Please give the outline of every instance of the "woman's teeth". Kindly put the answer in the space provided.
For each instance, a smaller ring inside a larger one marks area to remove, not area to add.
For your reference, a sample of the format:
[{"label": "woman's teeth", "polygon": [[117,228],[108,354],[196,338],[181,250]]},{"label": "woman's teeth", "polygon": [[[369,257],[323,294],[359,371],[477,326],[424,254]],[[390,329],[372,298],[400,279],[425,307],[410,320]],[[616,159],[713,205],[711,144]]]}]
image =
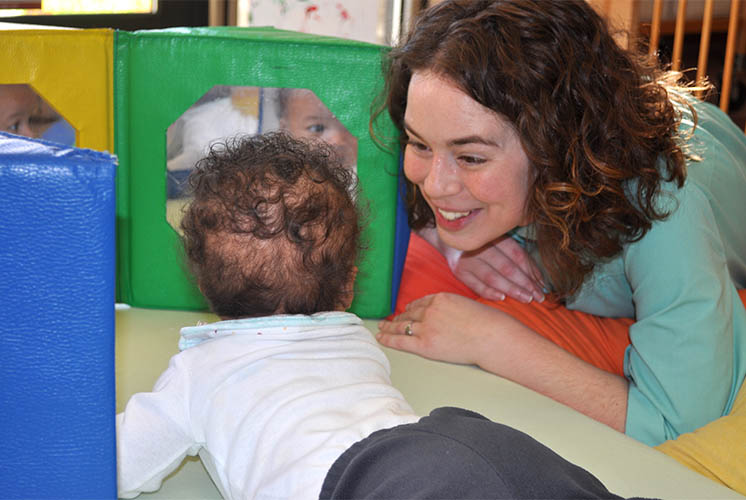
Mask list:
[{"label": "woman's teeth", "polygon": [[452,221],[466,216],[470,214],[471,212],[472,211],[461,212],[457,212],[445,211],[441,209],[438,209],[438,212],[447,220]]}]

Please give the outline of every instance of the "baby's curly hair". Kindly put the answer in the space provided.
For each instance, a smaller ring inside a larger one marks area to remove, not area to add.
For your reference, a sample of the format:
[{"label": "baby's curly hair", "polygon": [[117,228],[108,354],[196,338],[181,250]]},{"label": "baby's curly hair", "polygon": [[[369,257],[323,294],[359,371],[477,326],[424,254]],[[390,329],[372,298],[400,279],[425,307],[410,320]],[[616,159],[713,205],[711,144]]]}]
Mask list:
[{"label": "baby's curly hair", "polygon": [[343,167],[332,148],[324,143],[297,139],[284,132],[273,132],[262,135],[240,137],[213,146],[208,155],[197,164],[189,179],[189,185],[194,198],[187,207],[181,223],[183,244],[190,269],[213,312],[222,318],[256,317],[274,314],[312,314],[318,312],[344,309],[349,305],[361,240],[361,218],[353,200],[357,186],[354,175]]},{"label": "baby's curly hair", "polygon": [[[672,181],[681,186],[686,178],[685,159],[678,133],[681,116],[671,100],[686,101],[675,92],[681,75],[662,71],[653,60],[618,47],[605,21],[583,0],[447,0],[423,12],[402,44],[392,50],[385,63],[386,88],[374,106],[371,128],[385,109],[402,134],[400,139],[405,146],[404,120],[409,82],[414,71],[430,70],[447,79],[480,104],[506,118],[515,129],[532,166],[530,195],[526,203],[528,217],[533,221],[539,250],[559,298],[574,294],[595,264],[619,253],[624,244],[642,238],[654,221],[668,216],[657,208],[656,200],[663,182]],[[435,224],[431,209],[413,184],[406,183],[411,227],[417,229]]]}]

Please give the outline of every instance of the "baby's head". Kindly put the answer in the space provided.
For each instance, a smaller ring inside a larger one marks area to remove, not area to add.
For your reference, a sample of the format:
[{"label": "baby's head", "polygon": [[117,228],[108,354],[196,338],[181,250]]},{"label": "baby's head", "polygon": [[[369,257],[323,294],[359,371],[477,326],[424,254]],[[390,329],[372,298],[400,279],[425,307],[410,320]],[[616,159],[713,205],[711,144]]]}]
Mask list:
[{"label": "baby's head", "polygon": [[316,312],[347,309],[352,299],[357,257],[360,245],[361,223],[353,200],[355,184],[353,174],[343,167],[332,148],[322,143],[296,139],[283,131],[243,137],[213,146],[209,154],[198,163],[189,180],[194,199],[187,208],[182,221],[183,241],[189,266],[214,313],[224,319],[279,314],[312,314]]},{"label": "baby's head", "polygon": [[34,128],[34,116],[39,114],[41,103],[41,99],[37,93],[29,86],[25,84],[0,84],[0,130],[29,137],[36,138],[40,135]]},{"label": "baby's head", "polygon": [[335,149],[346,167],[355,169],[358,147],[357,140],[316,95],[313,91],[301,88],[279,88],[275,100],[280,127],[288,131],[297,137],[316,138],[331,144]]}]

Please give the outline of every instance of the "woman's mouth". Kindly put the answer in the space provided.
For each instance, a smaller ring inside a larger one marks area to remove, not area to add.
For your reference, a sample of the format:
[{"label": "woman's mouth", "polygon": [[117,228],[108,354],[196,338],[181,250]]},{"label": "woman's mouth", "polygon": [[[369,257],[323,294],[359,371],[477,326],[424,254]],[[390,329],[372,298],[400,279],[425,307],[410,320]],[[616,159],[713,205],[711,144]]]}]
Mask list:
[{"label": "woman's mouth", "polygon": [[479,210],[457,211],[446,210],[437,208],[433,211],[435,212],[437,224],[447,230],[457,230],[462,228]]},{"label": "woman's mouth", "polygon": [[447,220],[451,221],[467,216],[472,211],[460,212],[446,211],[441,209],[437,209],[440,214]]}]

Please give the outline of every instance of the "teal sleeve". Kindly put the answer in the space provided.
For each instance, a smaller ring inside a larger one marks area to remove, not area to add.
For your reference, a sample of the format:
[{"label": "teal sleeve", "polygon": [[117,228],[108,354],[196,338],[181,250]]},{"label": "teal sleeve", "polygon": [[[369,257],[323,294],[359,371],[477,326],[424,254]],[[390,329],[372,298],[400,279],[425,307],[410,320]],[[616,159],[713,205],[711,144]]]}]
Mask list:
[{"label": "teal sleeve", "polygon": [[661,198],[673,212],[667,219],[654,223],[653,228],[638,242],[627,245],[624,257],[625,272],[632,290],[637,322],[630,327],[631,344],[625,355],[625,373],[630,381],[626,426],[627,434],[649,445],[655,445],[706,424],[724,414],[732,400],[732,388],[734,376],[734,335],[733,318],[734,302],[739,300],[729,274],[721,238],[708,200],[698,187],[688,183],[677,194]]}]

